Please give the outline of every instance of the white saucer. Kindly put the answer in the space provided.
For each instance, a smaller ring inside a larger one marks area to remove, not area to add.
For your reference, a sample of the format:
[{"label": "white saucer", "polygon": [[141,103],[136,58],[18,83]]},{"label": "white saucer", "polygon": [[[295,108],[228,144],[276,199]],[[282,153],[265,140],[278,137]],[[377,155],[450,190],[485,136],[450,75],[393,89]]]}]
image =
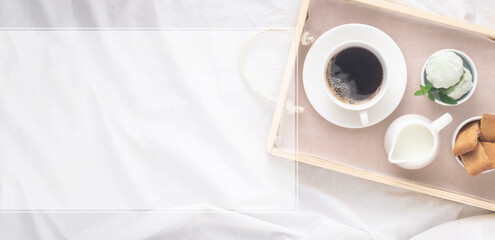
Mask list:
[{"label": "white saucer", "polygon": [[[405,61],[401,51],[392,38],[382,31],[369,25],[359,24],[346,24],[334,28],[328,31],[315,41],[308,53],[305,60],[303,68],[303,83],[306,94],[310,102],[314,108],[323,118],[336,125],[347,128],[358,128],[367,127],[379,123],[391,114],[399,104],[401,100],[405,90],[407,82],[407,70]],[[375,47],[378,51],[382,53],[389,72],[389,77],[390,81],[385,94],[382,99],[368,110],[369,120],[369,125],[363,126],[360,121],[359,112],[347,110],[340,107],[331,100],[323,86],[322,81],[322,71],[321,67],[328,53],[336,46],[341,43],[350,40],[358,40],[366,42]]]}]

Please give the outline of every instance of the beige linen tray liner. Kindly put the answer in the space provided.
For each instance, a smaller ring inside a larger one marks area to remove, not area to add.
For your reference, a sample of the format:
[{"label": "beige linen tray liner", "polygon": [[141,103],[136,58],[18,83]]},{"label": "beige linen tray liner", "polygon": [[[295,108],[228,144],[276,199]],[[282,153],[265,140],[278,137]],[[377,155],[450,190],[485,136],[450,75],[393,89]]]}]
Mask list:
[{"label": "beige linen tray liner", "polygon": [[[362,129],[348,129],[336,126],[322,118],[311,106],[306,96],[302,82],[302,69],[307,52],[311,46],[299,46],[297,66],[298,86],[297,99],[299,105],[305,108],[304,112],[298,115],[297,135],[298,141],[298,152],[356,168],[413,182],[494,201],[495,197],[495,172],[483,174],[471,179],[467,173],[455,160],[451,152],[451,136],[456,127],[465,119],[485,113],[495,113],[495,43],[484,36],[465,32],[379,9],[375,9],[355,3],[336,0],[312,0],[309,7],[308,19],[303,30],[316,38],[328,30],[339,25],[349,23],[363,23],[379,28],[395,40],[405,57],[408,71],[408,83],[401,103],[391,115],[377,125]],[[440,150],[436,159],[428,166],[419,170],[406,170],[389,163],[384,148],[383,139],[387,128],[394,119],[405,114],[421,114],[433,120],[445,113],[450,112],[455,120],[440,133]],[[446,48],[459,49],[469,55],[475,63],[478,71],[478,84],[475,94],[466,102],[461,105],[453,107],[442,106],[432,102],[426,97],[416,97],[412,94],[419,88],[422,65],[433,52]]]}]

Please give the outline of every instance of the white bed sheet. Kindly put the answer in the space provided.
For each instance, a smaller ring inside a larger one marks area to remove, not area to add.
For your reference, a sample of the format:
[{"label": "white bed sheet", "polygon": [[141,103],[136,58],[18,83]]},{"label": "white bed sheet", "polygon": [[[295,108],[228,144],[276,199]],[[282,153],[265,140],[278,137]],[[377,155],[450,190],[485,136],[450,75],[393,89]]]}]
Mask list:
[{"label": "white bed sheet", "polygon": [[[249,30],[112,30],[50,30],[44,31],[30,30],[26,31],[12,30],[0,32],[1,51],[0,92],[0,169],[2,169],[0,193],[0,210],[163,210],[190,205],[201,204],[236,210],[295,210],[296,178],[294,161],[272,160],[262,151],[264,143],[257,140],[267,137],[265,133],[256,130],[268,127],[271,108],[245,89],[245,84],[232,76],[237,76],[237,55],[243,41],[256,31]],[[288,38],[281,45],[272,47],[273,53],[287,52]]]},{"label": "white bed sheet", "polygon": [[[0,238],[5,239],[244,239],[458,239],[495,239],[494,221],[495,217],[491,212],[368,181],[306,165],[299,165],[298,211],[282,213],[270,212],[243,213],[226,211],[210,205],[201,205],[202,209],[216,210],[215,213],[170,212],[158,213],[0,213]],[[269,27],[290,27],[294,25],[298,10],[298,1],[218,1],[203,5],[198,1],[152,1],[144,3],[139,1],[113,2],[90,1],[86,4],[79,1],[57,2],[0,1],[0,27],[44,27],[48,26],[71,27],[191,27],[201,28],[222,27],[260,28]],[[493,1],[443,1],[401,1],[401,3],[490,26],[495,22],[495,7]],[[246,87],[243,91],[252,98],[246,100],[255,102],[259,105],[250,112],[262,122],[269,122],[272,109],[268,103],[264,104]],[[257,149],[253,156],[272,159],[258,154],[263,152],[264,137],[255,142],[245,142],[253,149]],[[269,126],[265,123],[255,130],[261,136],[267,133]],[[269,80],[275,82],[268,90],[275,95],[277,76]],[[179,53],[172,57],[178,62],[185,61]],[[218,147],[218,143],[212,138],[211,147]],[[236,73],[231,79],[242,80]],[[269,52],[269,48],[257,51]],[[280,54],[280,62],[286,57]],[[226,107],[233,103],[225,102]],[[263,48],[262,44],[255,47]],[[232,70],[238,66],[232,65]]]}]

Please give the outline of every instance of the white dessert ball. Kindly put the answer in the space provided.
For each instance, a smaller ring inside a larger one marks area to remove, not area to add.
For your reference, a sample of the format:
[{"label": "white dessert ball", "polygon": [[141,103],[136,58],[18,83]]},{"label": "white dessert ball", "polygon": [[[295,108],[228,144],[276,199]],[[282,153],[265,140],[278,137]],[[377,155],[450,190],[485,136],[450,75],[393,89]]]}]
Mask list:
[{"label": "white dessert ball", "polygon": [[425,68],[427,80],[432,83],[435,88],[448,88],[458,83],[463,73],[464,68],[463,65],[463,60],[458,55],[451,51],[441,51],[432,55],[428,60]]},{"label": "white dessert ball", "polygon": [[468,69],[464,68],[463,74],[459,82],[455,85],[451,87],[450,87],[446,90],[446,94],[450,97],[456,100],[460,99],[463,96],[471,90],[473,86],[472,75],[470,71]]}]

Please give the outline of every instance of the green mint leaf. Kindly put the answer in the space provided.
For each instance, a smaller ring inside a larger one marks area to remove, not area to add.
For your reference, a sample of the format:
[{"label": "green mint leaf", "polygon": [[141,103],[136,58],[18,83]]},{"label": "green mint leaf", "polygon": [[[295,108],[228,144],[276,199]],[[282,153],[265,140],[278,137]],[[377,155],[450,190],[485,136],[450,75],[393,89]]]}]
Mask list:
[{"label": "green mint leaf", "polygon": [[448,104],[457,104],[457,101],[454,99],[448,96],[445,92],[441,91],[439,93],[440,100],[445,103]]},{"label": "green mint leaf", "polygon": [[438,89],[434,87],[431,87],[430,91],[433,92],[433,91],[437,91]]},{"label": "green mint leaf", "polygon": [[416,96],[420,96],[425,94],[426,93],[421,90],[417,90],[414,94]]},{"label": "green mint leaf", "polygon": [[434,95],[430,92],[429,91],[427,95],[428,97],[431,101],[435,101],[435,99]]},{"label": "green mint leaf", "polygon": [[426,91],[430,91],[431,90],[433,86],[432,83],[429,83],[425,86],[426,90]]},{"label": "green mint leaf", "polygon": [[420,89],[426,94],[427,90],[426,92],[426,87],[422,85],[420,85]]}]

